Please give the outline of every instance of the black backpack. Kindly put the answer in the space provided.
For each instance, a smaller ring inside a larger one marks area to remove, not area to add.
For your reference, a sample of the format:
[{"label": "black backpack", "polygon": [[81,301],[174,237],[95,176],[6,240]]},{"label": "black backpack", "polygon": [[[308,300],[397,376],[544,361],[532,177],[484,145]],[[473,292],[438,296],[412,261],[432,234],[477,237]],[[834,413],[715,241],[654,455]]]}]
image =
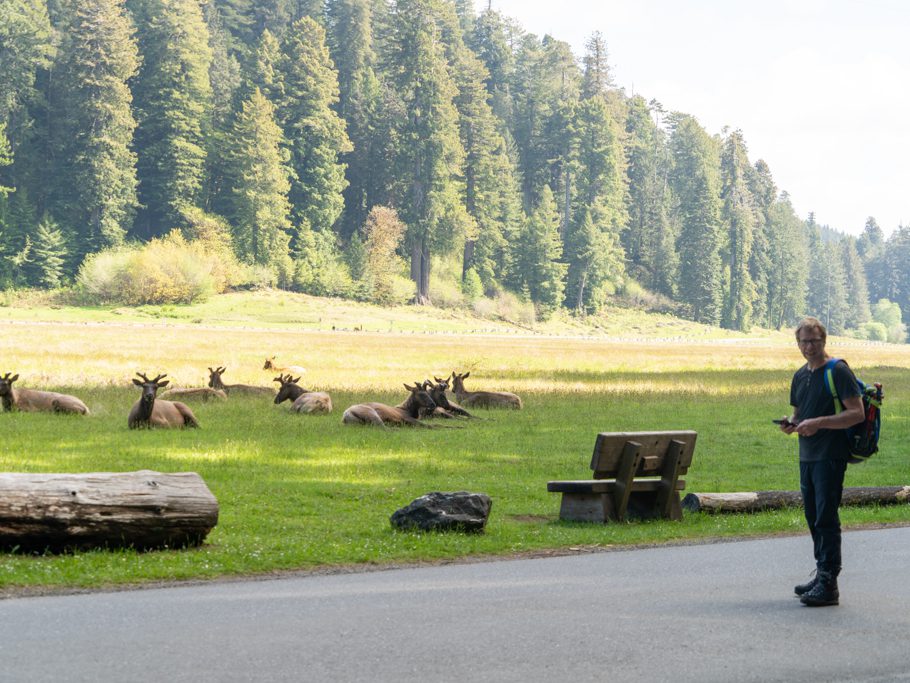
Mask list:
[{"label": "black backpack", "polygon": [[[878,451],[878,443],[880,435],[881,415],[881,405],[883,398],[882,383],[875,383],[868,385],[857,379],[861,394],[865,417],[864,421],[846,429],[851,455],[849,463],[854,464],[864,462]],[[825,365],[825,382],[834,400],[836,414],[842,411],[843,406],[838,396],[833,377],[834,366],[842,359],[832,358]]]}]

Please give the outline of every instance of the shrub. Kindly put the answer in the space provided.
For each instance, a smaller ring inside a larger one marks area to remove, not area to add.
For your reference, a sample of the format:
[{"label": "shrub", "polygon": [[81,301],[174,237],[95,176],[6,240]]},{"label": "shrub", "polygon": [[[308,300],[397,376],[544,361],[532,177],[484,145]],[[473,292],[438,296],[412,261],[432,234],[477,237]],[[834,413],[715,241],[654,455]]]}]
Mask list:
[{"label": "shrub", "polygon": [[860,325],[857,331],[860,338],[875,341],[888,341],[888,329],[884,324],[877,322],[868,322]]},{"label": "shrub", "polygon": [[200,242],[187,242],[179,232],[175,231],[164,237],[140,246],[127,246],[104,251],[91,255],[83,262],[77,277],[77,286],[84,301],[90,304],[117,303],[127,305],[190,303],[203,300],[214,293],[223,291],[228,287],[230,274],[236,270],[234,263],[225,263],[226,256],[208,252]]},{"label": "shrub", "polygon": [[461,284],[462,292],[466,300],[473,301],[479,298],[483,293],[483,285],[480,277],[476,270],[472,267],[467,270]]}]

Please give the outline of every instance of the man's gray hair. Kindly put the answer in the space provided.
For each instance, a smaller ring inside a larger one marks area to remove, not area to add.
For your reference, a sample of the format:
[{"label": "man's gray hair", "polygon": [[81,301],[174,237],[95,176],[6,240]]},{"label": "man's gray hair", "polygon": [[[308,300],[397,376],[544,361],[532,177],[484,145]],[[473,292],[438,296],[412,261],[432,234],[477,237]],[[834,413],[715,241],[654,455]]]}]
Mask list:
[{"label": "man's gray hair", "polygon": [[819,335],[823,341],[826,341],[827,333],[825,326],[815,317],[808,316],[803,318],[799,323],[795,331],[796,340],[799,341],[800,337],[800,332],[803,330],[817,330]]}]

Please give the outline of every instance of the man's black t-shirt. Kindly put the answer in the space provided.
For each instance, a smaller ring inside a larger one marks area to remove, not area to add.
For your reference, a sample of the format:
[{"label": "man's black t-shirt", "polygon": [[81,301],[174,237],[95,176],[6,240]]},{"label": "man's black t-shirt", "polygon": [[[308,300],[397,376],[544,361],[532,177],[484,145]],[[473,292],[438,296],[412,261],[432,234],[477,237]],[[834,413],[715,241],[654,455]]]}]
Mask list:
[{"label": "man's black t-shirt", "polygon": [[[824,366],[811,371],[806,364],[795,373],[791,384],[790,403],[795,407],[798,420],[835,414],[834,398],[826,385]],[[846,460],[850,457],[849,445],[845,429],[820,429],[811,437],[799,436],[799,453],[801,462],[814,462],[827,459]],[[840,401],[861,395],[855,376],[845,362],[840,361],[833,367],[833,379]]]}]

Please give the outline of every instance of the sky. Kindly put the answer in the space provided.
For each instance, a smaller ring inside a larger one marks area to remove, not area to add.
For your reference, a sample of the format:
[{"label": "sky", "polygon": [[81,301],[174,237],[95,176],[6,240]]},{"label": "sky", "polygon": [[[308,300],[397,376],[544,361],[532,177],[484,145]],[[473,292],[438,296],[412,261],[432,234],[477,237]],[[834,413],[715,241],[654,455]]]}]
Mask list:
[{"label": "sky", "polygon": [[898,226],[910,223],[910,49],[906,46],[910,25],[910,3],[900,0],[561,0],[475,0],[480,11],[490,2],[494,10],[517,20],[523,29],[542,37],[545,33],[569,43],[580,58],[586,41],[595,30],[604,35],[615,84],[648,100],[656,99],[668,110],[692,114],[710,134],[720,134],[725,127],[742,130],[752,162],[764,158],[779,189],[787,191],[798,214],[804,219],[813,211],[817,222],[849,234],[860,235],[868,217],[873,216],[887,236]]}]

